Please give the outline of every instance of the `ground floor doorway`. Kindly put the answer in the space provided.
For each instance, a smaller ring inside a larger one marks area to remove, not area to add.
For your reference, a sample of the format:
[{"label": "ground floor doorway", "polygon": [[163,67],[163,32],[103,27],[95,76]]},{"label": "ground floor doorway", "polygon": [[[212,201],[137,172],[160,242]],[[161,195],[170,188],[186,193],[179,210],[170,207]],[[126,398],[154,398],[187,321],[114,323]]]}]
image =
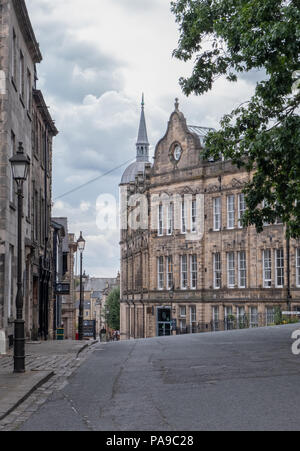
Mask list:
[{"label": "ground floor doorway", "polygon": [[169,307],[158,307],[157,310],[157,335],[160,336],[170,336],[172,332],[171,315],[171,308]]}]

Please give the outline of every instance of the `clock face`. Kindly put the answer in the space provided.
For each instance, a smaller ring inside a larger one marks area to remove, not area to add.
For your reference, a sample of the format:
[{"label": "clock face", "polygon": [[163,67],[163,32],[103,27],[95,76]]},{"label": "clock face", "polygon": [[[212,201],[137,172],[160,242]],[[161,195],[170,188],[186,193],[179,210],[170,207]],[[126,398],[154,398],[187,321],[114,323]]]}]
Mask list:
[{"label": "clock face", "polygon": [[182,154],[182,150],[180,145],[176,145],[174,151],[174,159],[177,161],[179,161],[181,157]]}]

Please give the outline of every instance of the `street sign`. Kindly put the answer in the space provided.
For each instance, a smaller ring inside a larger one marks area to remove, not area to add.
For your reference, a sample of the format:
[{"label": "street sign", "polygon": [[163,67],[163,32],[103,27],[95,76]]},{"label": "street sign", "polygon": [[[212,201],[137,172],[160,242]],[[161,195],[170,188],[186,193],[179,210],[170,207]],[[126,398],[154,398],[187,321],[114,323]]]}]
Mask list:
[{"label": "street sign", "polygon": [[57,283],[56,286],[55,294],[58,295],[69,295],[70,293],[70,283]]},{"label": "street sign", "polygon": [[83,323],[83,336],[87,338],[95,338],[96,336],[96,321],[94,320],[85,320]]}]

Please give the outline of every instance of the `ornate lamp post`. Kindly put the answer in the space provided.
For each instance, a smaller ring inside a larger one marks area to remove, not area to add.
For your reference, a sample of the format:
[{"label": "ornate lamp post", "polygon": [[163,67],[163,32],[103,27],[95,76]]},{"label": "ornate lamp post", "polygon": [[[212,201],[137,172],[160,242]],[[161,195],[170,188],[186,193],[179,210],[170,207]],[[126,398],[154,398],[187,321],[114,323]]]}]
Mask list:
[{"label": "ornate lamp post", "polygon": [[82,270],[83,256],[83,252],[85,248],[85,241],[82,235],[82,232],[80,232],[80,236],[77,242],[79,253],[80,251],[80,303],[79,308],[78,329],[78,337],[81,342],[83,339],[83,312],[84,308],[83,289],[83,275]]},{"label": "ornate lamp post", "polygon": [[24,302],[23,298],[22,279],[22,227],[23,205],[23,183],[26,181],[30,164],[30,160],[28,156],[24,154],[24,149],[21,141],[18,148],[17,154],[10,159],[12,170],[12,175],[17,185],[18,207],[18,242],[17,265],[17,285],[16,308],[16,319],[14,323],[14,373],[25,373],[25,322],[23,319],[23,306]]}]

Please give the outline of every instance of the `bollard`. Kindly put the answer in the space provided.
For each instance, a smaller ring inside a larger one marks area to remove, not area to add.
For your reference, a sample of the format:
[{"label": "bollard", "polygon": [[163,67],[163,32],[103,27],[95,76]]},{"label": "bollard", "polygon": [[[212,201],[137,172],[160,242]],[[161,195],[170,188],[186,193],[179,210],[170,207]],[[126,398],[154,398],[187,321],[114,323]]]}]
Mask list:
[{"label": "bollard", "polygon": [[4,330],[0,330],[0,355],[2,355],[6,354],[6,335]]},{"label": "bollard", "polygon": [[56,334],[56,338],[59,342],[60,341],[64,340],[65,336],[64,338],[64,328],[57,328]]}]

